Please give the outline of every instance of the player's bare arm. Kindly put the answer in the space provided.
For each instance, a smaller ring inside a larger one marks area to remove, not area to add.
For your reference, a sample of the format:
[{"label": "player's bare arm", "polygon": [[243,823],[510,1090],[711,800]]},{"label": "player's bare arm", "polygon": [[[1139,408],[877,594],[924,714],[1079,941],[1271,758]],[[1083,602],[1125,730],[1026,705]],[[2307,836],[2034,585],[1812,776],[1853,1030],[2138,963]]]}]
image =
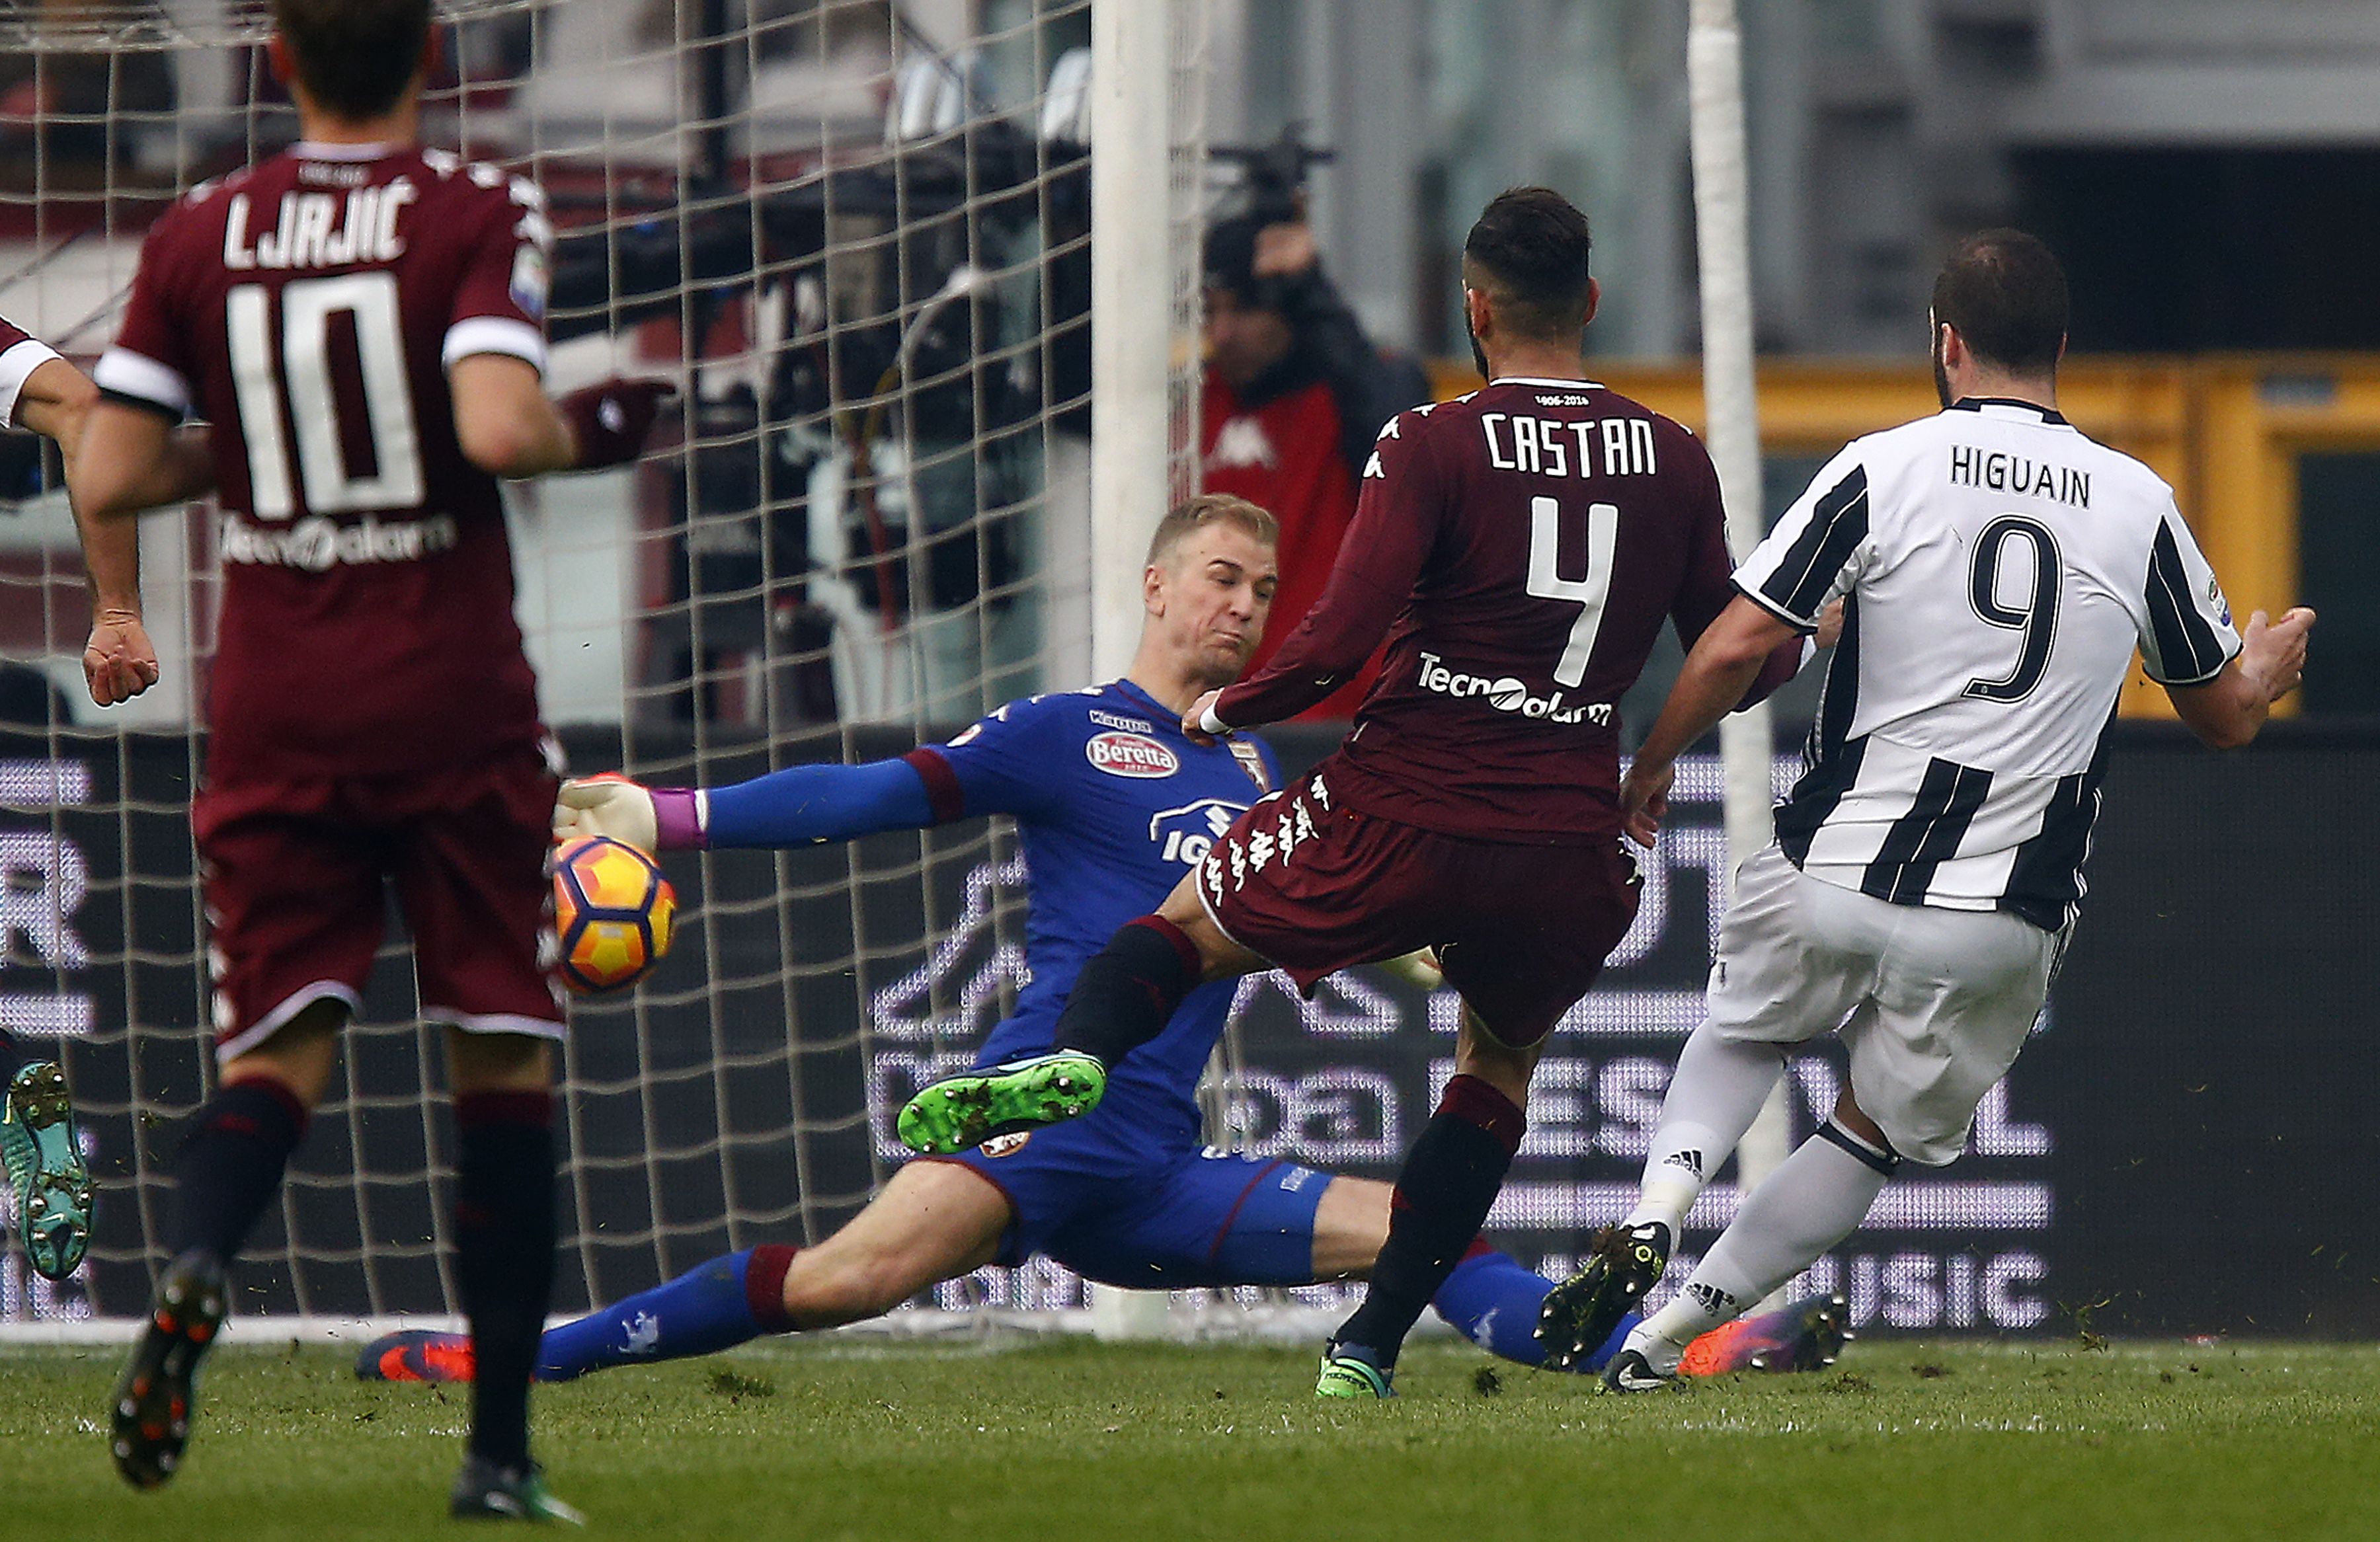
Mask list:
[{"label": "player's bare arm", "polygon": [[90,408],[98,398],[97,390],[81,371],[61,358],[51,358],[35,367],[24,381],[15,407],[14,426],[46,436],[58,443],[63,458],[70,465],[78,452]]},{"label": "player's bare arm", "polygon": [[2241,747],[2252,741],[2267,720],[2271,707],[2301,685],[2308,647],[2308,634],[2317,617],[2313,610],[2296,606],[2274,623],[2262,610],[2253,613],[2241,638],[2241,651],[2214,679],[2201,686],[2168,686],[2168,695],[2184,723],[2207,746],[2220,749]]},{"label": "player's bare arm", "polygon": [[1741,597],[1731,601],[1694,644],[1656,723],[1631,765],[1620,791],[1624,832],[1640,845],[1651,847],[1659,828],[1676,759],[1737,707],[1773,653],[1796,637],[1796,629],[1751,601]]},{"label": "player's bare arm", "polygon": [[[88,376],[64,360],[50,360],[30,375],[17,409],[17,423],[57,440],[67,468],[69,492],[85,564],[93,620],[82,660],[93,703],[105,708],[130,699],[156,683],[160,669],[142,621],[137,526],[128,519],[107,517],[93,499],[83,456],[92,420],[127,409],[104,403]],[[130,413],[157,419],[163,443],[139,452],[154,457],[153,464],[120,465],[127,480],[106,494],[129,511],[159,504],[177,504],[203,494],[212,484],[212,462],[201,428],[175,428],[155,414]]]},{"label": "player's bare arm", "polygon": [[[83,658],[87,685],[95,704],[107,707],[137,695],[158,679],[157,661],[141,622],[137,526],[128,521],[101,522],[87,516],[77,502],[75,509],[93,618]],[[27,379],[16,407],[16,424],[55,440],[71,476],[91,408],[100,395],[89,378],[63,359],[51,359],[37,367]]]},{"label": "player's bare arm", "polygon": [[465,455],[481,470],[504,479],[526,479],[576,465],[579,449],[567,425],[546,395],[538,370],[525,360],[506,355],[480,354],[457,360],[449,373],[456,434]]},{"label": "player's bare arm", "polygon": [[[14,426],[52,438],[57,444],[70,474],[80,454],[85,429],[103,396],[81,370],[63,359],[53,358],[37,367],[27,378],[17,401]],[[201,496],[212,489],[214,470],[204,428],[188,424],[170,433],[161,474],[153,485],[154,504],[181,503]]]},{"label": "player's bare arm", "polygon": [[662,381],[609,380],[556,400],[548,396],[537,367],[510,354],[482,353],[457,359],[448,374],[457,440],[466,456],[476,467],[504,480],[522,480],[558,471],[595,469],[625,463],[639,454],[659,407],[673,389]]}]

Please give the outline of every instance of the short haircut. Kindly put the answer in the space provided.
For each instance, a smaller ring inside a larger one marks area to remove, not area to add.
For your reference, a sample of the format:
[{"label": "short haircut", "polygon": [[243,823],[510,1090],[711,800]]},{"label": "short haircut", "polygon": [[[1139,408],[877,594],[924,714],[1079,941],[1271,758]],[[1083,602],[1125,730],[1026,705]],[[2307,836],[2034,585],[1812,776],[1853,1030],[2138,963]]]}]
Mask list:
[{"label": "short haircut", "polygon": [[287,41],[300,84],[325,111],[355,122],[380,116],[396,108],[421,62],[432,21],[431,0],[273,0],[274,26]]},{"label": "short haircut", "polygon": [[1932,322],[1954,327],[1976,359],[2008,370],[2028,372],[2055,369],[2069,327],[2070,299],[2066,277],[2056,257],[2041,240],[2022,231],[2000,227],[1971,236],[1955,248],[1937,279],[1932,293]]},{"label": "short haircut", "polygon": [[1545,341],[1573,341],[1589,316],[1591,232],[1586,215],[1560,193],[1540,186],[1511,188],[1491,200],[1468,234],[1463,248],[1465,283],[1489,296],[1500,325],[1524,338]]},{"label": "short haircut", "polygon": [[1274,516],[1260,506],[1241,497],[1219,492],[1196,495],[1175,505],[1160,521],[1151,540],[1148,558],[1148,565],[1160,565],[1181,541],[1200,529],[1218,523],[1232,525],[1261,544],[1278,546],[1280,529]]}]

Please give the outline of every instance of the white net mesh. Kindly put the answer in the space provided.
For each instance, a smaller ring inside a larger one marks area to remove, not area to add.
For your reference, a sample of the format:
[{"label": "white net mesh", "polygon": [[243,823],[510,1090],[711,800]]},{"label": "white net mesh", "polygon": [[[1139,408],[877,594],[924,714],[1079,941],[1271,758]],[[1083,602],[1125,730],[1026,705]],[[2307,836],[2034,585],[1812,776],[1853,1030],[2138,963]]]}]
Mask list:
[{"label": "white net mesh", "polygon": [[[686,388],[678,422],[635,469],[548,481],[514,499],[520,612],[554,722],[581,771],[618,766],[658,783],[723,783],[797,761],[882,756],[1021,693],[1087,681],[1088,218],[1085,116],[1089,0],[493,0],[447,6],[423,138],[537,176],[558,225],[550,384],[558,391],[620,370],[673,375]],[[568,1067],[569,1195],[558,1310],[619,1296],[735,1245],[820,1236],[864,1201],[891,1155],[879,1113],[974,1045],[1021,970],[1014,843],[965,826],[837,849],[673,863],[687,922],[669,964],[634,997],[578,1008]],[[103,715],[87,703],[75,662],[87,619],[70,516],[34,441],[3,435],[0,634],[9,677],[0,735],[1,1024],[62,1045],[102,1188],[91,1262],[62,1288],[0,1269],[0,1320],[138,1312],[164,1220],[163,1162],[206,1087],[207,994],[185,807],[203,755],[202,686],[212,644],[212,535],[207,510],[146,521],[143,587],[166,678],[140,702]],[[0,1],[0,312],[86,364],[112,337],[144,228],[175,193],[285,145],[296,123],[266,61],[264,5],[208,0],[119,5]],[[241,1274],[245,1310],[331,1317],[448,1311],[454,1296],[439,1251],[452,1147],[438,1053],[395,944],[382,957],[337,1081]],[[1204,0],[1176,0],[1172,79],[1148,87],[1173,115],[1174,318],[1174,485],[1187,491],[1194,463]],[[953,1289],[1021,1297],[1004,1280]]]}]

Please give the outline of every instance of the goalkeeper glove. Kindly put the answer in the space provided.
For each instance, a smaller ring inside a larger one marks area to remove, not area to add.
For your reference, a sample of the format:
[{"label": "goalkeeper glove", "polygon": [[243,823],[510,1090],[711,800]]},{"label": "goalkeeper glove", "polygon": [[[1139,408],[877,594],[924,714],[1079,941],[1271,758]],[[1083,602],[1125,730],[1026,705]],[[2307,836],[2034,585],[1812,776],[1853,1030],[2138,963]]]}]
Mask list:
[{"label": "goalkeeper glove", "polygon": [[674,387],[663,381],[614,378],[569,393],[556,402],[556,408],[571,428],[578,452],[572,469],[589,470],[625,464],[639,456],[662,402],[674,394]]},{"label": "goalkeeper glove", "polygon": [[658,832],[653,795],[646,787],[615,772],[563,783],[553,812],[552,831],[555,843],[598,836],[618,840],[650,855],[657,849]]}]

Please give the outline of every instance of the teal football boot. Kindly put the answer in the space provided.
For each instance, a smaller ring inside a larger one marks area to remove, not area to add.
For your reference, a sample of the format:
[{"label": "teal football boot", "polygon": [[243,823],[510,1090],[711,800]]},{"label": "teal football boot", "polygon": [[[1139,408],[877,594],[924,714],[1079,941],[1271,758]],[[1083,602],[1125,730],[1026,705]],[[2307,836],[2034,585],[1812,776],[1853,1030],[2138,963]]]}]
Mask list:
[{"label": "teal football boot", "polygon": [[65,1075],[57,1062],[44,1061],[24,1065],[8,1083],[0,1111],[0,1163],[16,1196],[20,1234],[32,1269],[48,1280],[62,1281],[72,1273],[83,1259],[90,1238],[91,1189],[81,1152]]}]

